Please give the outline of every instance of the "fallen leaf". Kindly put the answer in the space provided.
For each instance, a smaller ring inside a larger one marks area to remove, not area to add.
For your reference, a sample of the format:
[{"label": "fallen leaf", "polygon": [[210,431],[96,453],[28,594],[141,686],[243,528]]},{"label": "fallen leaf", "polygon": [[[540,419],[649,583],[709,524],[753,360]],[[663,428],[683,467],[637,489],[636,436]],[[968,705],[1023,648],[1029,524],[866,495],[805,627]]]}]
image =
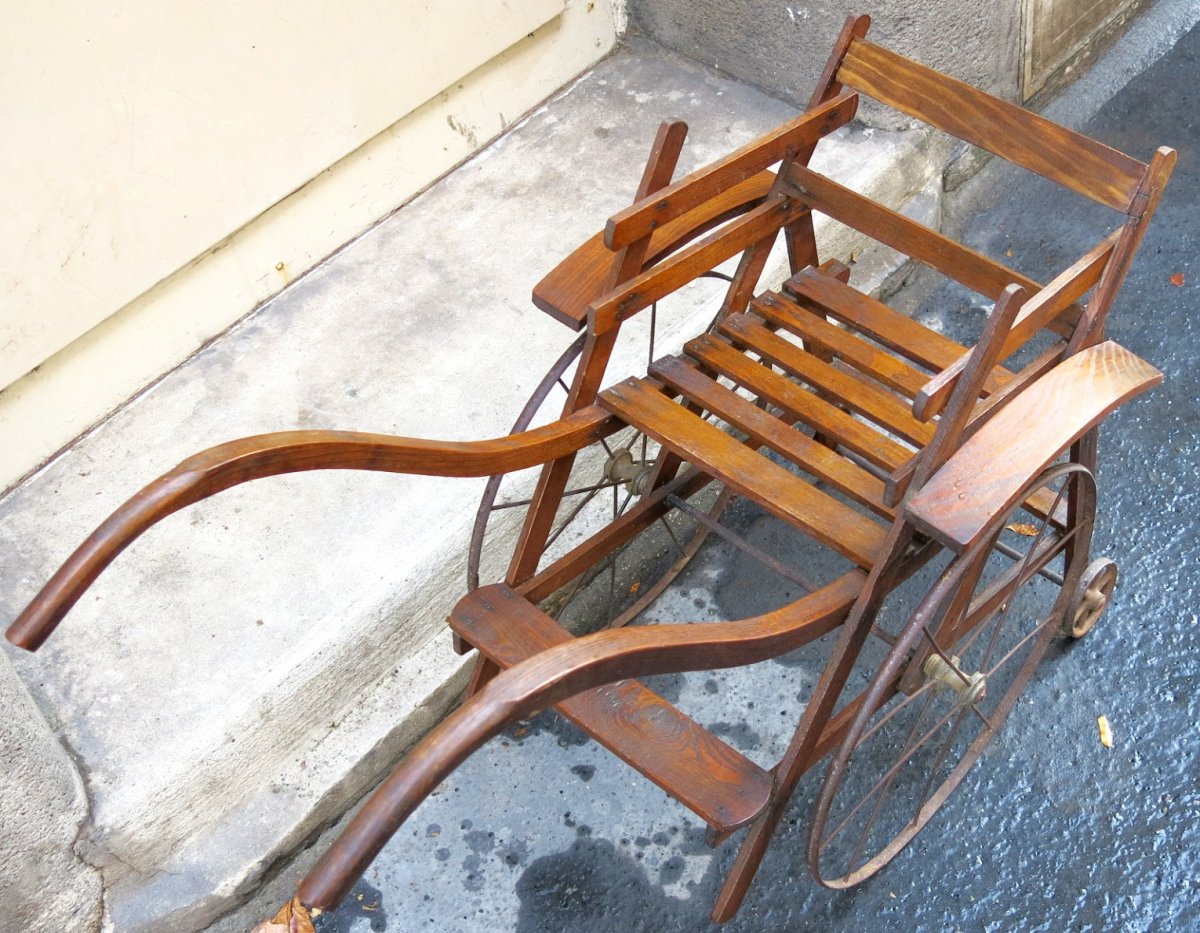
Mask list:
[{"label": "fallen leaf", "polygon": [[852,250],[849,259],[849,264],[853,264],[858,263],[861,252],[860,250]]},{"label": "fallen leaf", "polygon": [[1005,255],[1010,258],[1014,255],[1013,249],[1009,248],[1008,250],[1007,248]]},{"label": "fallen leaf", "polygon": [[1027,523],[1014,523],[1006,526],[1006,529],[1027,537],[1037,536],[1039,532],[1039,528],[1035,525]]},{"label": "fallen leaf", "polygon": [[1111,728],[1106,716],[1102,715],[1097,718],[1097,722],[1100,742],[1106,748],[1113,748],[1113,738]]},{"label": "fallen leaf", "polygon": [[1180,287],[1184,285],[1185,277],[1181,271],[1173,274],[1169,277],[1169,281],[1173,286]]},{"label": "fallen leaf", "polygon": [[636,594],[639,590],[641,586],[641,581],[632,583],[628,591],[632,594]]}]

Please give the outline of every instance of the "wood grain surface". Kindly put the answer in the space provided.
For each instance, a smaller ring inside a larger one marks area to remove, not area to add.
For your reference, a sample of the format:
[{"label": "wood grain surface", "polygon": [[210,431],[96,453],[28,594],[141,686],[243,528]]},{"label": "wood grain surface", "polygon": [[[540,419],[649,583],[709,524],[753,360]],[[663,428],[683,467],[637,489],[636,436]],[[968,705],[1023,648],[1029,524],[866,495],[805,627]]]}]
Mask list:
[{"label": "wood grain surface", "polygon": [[970,438],[908,502],[905,514],[915,525],[958,552],[966,549],[977,540],[990,519],[1012,507],[1021,489],[1089,429],[1129,399],[1161,383],[1162,373],[1115,342],[1107,341],[1068,358],[1007,404],[996,416]]},{"label": "wood grain surface", "polygon": [[884,103],[1118,211],[1127,210],[1147,165],[1096,141],[865,40],[853,42],[838,72],[838,80]]}]

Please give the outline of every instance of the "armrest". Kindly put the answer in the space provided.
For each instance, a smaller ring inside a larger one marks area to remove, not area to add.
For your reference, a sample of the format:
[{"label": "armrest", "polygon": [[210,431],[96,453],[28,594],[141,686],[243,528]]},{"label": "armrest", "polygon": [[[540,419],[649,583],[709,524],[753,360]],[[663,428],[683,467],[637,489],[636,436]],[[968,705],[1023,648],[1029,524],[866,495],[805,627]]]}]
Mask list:
[{"label": "armrest", "polygon": [[[1115,247],[1120,229],[1110,234],[1071,266],[1032,296],[1021,309],[1006,339],[999,360],[1004,361],[1042,328],[1054,326],[1063,312],[1073,309],[1079,314],[1073,303],[1097,283]],[[969,358],[969,351],[951,366],[931,378],[913,400],[913,416],[927,422],[943,410]],[[1068,326],[1063,336],[1069,336],[1072,329]]]},{"label": "armrest", "polygon": [[[586,324],[589,305],[603,295],[612,270],[614,253],[604,245],[604,234],[602,230],[586,241],[555,266],[533,289],[533,304],[577,332]],[[644,266],[648,268],[691,241],[727,221],[759,205],[765,200],[776,177],[773,171],[763,171],[718,193],[683,215],[653,230]]]},{"label": "armrest", "polygon": [[1013,506],[1025,484],[1061,455],[1073,443],[1124,402],[1161,383],[1163,376],[1157,369],[1114,342],[1106,341],[1068,358],[1023,391],[966,442],[908,502],[905,515],[918,528],[959,552],[975,543],[990,521]]}]

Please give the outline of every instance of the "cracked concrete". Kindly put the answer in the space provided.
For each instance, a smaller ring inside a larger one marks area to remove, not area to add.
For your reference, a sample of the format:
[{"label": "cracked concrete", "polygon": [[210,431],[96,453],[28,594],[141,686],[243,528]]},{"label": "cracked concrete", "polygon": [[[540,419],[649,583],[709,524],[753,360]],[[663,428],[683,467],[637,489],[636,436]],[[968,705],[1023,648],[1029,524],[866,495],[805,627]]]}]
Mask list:
[{"label": "cracked concrete", "polygon": [[0,926],[9,929],[6,918],[17,918],[26,933],[61,933],[66,930],[93,933],[101,929],[101,874],[75,853],[77,839],[85,830],[88,814],[88,801],[77,769],[39,715],[24,686],[8,664],[0,664],[0,709],[4,710],[5,725],[0,731],[0,906]]}]

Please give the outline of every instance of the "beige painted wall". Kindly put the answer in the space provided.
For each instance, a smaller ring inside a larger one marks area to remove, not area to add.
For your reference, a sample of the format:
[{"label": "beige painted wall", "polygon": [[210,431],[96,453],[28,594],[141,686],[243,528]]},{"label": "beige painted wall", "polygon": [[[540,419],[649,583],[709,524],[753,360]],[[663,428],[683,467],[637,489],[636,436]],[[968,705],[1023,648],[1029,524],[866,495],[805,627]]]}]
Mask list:
[{"label": "beige painted wall", "polygon": [[336,4],[278,0],[130,4],[101,0],[93,4],[7,4],[0,13],[0,135],[22,144],[0,147],[0,167],[16,200],[0,217],[0,387],[0,487],[8,485],[257,304],[478,148],[613,47],[622,13],[615,0],[401,0],[391,5],[352,0]]}]

